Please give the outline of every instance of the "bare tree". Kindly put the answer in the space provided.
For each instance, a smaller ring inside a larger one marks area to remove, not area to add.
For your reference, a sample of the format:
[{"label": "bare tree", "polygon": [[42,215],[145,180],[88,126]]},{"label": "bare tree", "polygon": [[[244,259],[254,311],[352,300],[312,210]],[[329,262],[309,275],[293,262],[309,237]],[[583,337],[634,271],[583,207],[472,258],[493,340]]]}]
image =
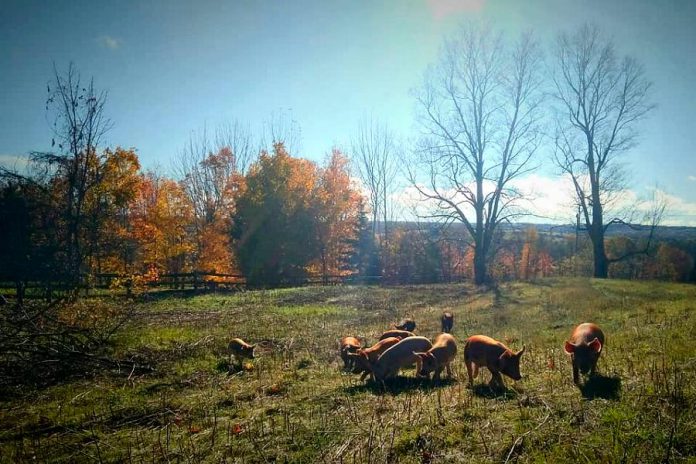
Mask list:
[{"label": "bare tree", "polygon": [[500,224],[522,213],[517,203],[521,196],[511,182],[532,169],[530,161],[539,144],[540,92],[541,81],[539,71],[541,56],[538,46],[530,34],[522,35],[513,46],[506,46],[501,35],[486,27],[473,27],[469,25],[462,28],[459,34],[445,42],[438,64],[428,70],[424,86],[416,94],[420,110],[419,120],[423,133],[411,163],[407,165],[409,181],[434,210],[428,217],[462,222],[471,238],[474,255],[474,274],[477,285],[486,282],[488,276],[487,269],[495,236]]},{"label": "bare tree", "polygon": [[[612,41],[603,37],[596,26],[585,25],[572,35],[560,34],[556,48],[556,68],[554,76],[554,96],[559,105],[556,121],[555,148],[554,160],[558,167],[571,178],[581,217],[593,247],[594,277],[607,278],[610,261],[605,251],[605,233],[612,224],[632,222],[624,215],[605,222],[605,217],[616,205],[627,184],[625,172],[619,162],[619,156],[636,145],[637,137],[636,124],[654,107],[647,101],[651,83],[646,79],[643,68],[633,57],[618,59]],[[652,231],[665,208],[658,205],[654,209]]]},{"label": "bare tree", "polygon": [[215,145],[218,150],[223,147],[228,147],[234,156],[235,171],[242,174],[245,174],[258,152],[254,148],[252,144],[251,132],[248,126],[243,124],[236,119],[232,122],[229,122],[218,126],[215,132]]},{"label": "bare tree", "polygon": [[236,176],[244,173],[252,161],[253,152],[249,130],[236,121],[234,123],[218,127],[213,135],[209,135],[206,129],[198,133],[192,133],[187,144],[176,160],[174,169],[182,181],[182,186],[193,207],[198,225],[211,224],[221,216],[230,212],[232,197],[235,187],[232,183]]},{"label": "bare tree", "polygon": [[54,78],[47,86],[48,94],[46,109],[54,116],[52,146],[58,146],[58,153],[32,153],[32,160],[37,167],[37,172],[49,173],[64,198],[58,199],[65,230],[64,240],[66,267],[66,276],[73,287],[77,288],[86,258],[86,251],[84,230],[89,219],[87,201],[89,192],[101,183],[103,174],[103,154],[98,153],[97,149],[103,136],[112,126],[111,121],[104,116],[104,109],[107,96],[106,92],[97,90],[92,79],[87,83],[83,83],[78,72],[71,62],[65,74],[60,74],[54,65]]},{"label": "bare tree", "polygon": [[301,144],[302,134],[301,127],[298,122],[293,117],[291,107],[287,111],[281,110],[272,113],[263,123],[263,129],[260,142],[260,150],[270,151],[278,143],[282,143],[288,153],[295,155],[301,150]]},{"label": "bare tree", "polygon": [[360,179],[367,190],[368,196],[368,203],[372,216],[372,233],[375,238],[378,233],[378,222],[383,220],[384,234],[384,240],[388,242],[388,224],[392,211],[389,197],[393,193],[398,169],[396,151],[395,137],[392,131],[385,125],[371,119],[365,119],[359,126],[358,133],[352,142],[353,162],[356,167]]},{"label": "bare tree", "polygon": [[236,202],[243,175],[251,163],[253,152],[250,133],[246,127],[235,121],[234,123],[218,127],[213,136],[209,135],[206,129],[198,133],[192,133],[188,142],[175,162],[175,169],[184,192],[193,209],[193,235],[195,247],[195,264],[198,269],[226,272],[232,270],[234,260],[231,250],[231,222],[236,206]]}]

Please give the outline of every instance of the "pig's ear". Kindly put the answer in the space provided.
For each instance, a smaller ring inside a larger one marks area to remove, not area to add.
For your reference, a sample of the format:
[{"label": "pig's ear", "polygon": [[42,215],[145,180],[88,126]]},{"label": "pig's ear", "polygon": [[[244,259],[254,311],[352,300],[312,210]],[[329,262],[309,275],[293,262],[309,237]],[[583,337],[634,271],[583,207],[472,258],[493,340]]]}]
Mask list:
[{"label": "pig's ear", "polygon": [[602,345],[600,341],[595,337],[592,341],[588,343],[588,346],[597,353],[600,353],[602,349]]},{"label": "pig's ear", "polygon": [[526,348],[526,347],[524,344],[523,347],[521,350],[517,352],[515,356],[517,357],[521,357],[521,355],[525,352]]},{"label": "pig's ear", "polygon": [[564,349],[567,354],[571,354],[575,352],[575,350],[576,346],[569,341],[566,341],[564,347]]}]

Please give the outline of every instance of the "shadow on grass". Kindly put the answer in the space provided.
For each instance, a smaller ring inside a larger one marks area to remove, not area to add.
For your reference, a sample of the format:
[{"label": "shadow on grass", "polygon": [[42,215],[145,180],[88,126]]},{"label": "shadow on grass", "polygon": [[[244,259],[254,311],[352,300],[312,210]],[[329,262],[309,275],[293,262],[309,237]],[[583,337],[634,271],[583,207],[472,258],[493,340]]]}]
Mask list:
[{"label": "shadow on grass", "polygon": [[486,384],[479,384],[474,386],[471,390],[473,395],[479,397],[490,399],[494,399],[509,400],[517,398],[517,391],[507,388],[493,388]]},{"label": "shadow on grass", "polygon": [[383,383],[370,380],[362,385],[353,385],[345,388],[345,392],[352,395],[353,394],[364,392],[371,392],[375,394],[380,394],[387,393],[393,395],[398,395],[405,392],[415,390],[428,392],[435,389],[442,388],[456,384],[458,380],[447,378],[438,381],[412,377],[396,376],[398,377],[388,379]]},{"label": "shadow on grass", "polygon": [[550,288],[552,288],[556,282],[555,281],[547,280],[535,280],[533,279],[526,282],[527,283],[531,286]]},{"label": "shadow on grass", "polygon": [[254,369],[254,365],[250,362],[243,363],[239,362],[232,362],[227,359],[222,359],[217,362],[215,369],[218,373],[232,375],[234,375],[248,372]]},{"label": "shadow on grass", "polygon": [[162,300],[175,298],[184,300],[194,298],[203,295],[233,295],[239,293],[244,290],[237,288],[215,288],[201,287],[196,289],[192,288],[178,289],[168,288],[152,290],[141,294],[137,297],[140,302],[156,302]]},{"label": "shadow on grass", "polygon": [[579,386],[579,388],[584,398],[589,399],[593,399],[598,398],[614,400],[619,399],[621,387],[621,379],[618,377],[609,377],[600,375],[596,375],[589,378],[584,384]]}]

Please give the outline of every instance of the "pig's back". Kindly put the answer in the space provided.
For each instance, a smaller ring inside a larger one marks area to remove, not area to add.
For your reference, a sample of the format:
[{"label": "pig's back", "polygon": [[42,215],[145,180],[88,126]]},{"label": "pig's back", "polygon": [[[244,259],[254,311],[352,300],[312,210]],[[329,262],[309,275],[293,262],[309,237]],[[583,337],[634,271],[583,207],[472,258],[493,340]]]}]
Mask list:
[{"label": "pig's back", "polygon": [[368,357],[376,359],[382,354],[386,351],[400,342],[398,338],[394,337],[390,337],[383,340],[381,340],[371,347],[363,351],[368,355]]},{"label": "pig's back", "polygon": [[596,324],[592,323],[582,323],[576,327],[573,333],[573,343],[587,343],[591,342],[594,338],[598,339],[603,346],[605,342],[605,338],[602,330]]},{"label": "pig's back", "polygon": [[413,352],[427,352],[432,346],[430,340],[425,337],[418,336],[414,336],[403,339],[400,342],[389,348],[378,358],[378,363],[400,363],[400,360],[413,358]]},{"label": "pig's back", "polygon": [[492,357],[497,357],[507,350],[507,347],[502,343],[490,337],[483,335],[475,335],[468,338],[465,342],[464,354],[465,358],[478,359]]}]

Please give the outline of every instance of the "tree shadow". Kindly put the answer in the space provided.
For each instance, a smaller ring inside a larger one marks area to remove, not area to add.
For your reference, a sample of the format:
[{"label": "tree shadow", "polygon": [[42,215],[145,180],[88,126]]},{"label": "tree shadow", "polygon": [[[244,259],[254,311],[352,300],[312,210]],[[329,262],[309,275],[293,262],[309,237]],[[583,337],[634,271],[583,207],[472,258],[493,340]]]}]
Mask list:
[{"label": "tree shadow", "polygon": [[479,397],[488,399],[511,400],[517,398],[518,392],[512,389],[506,387],[500,388],[494,388],[486,384],[476,384],[471,389],[473,395]]},{"label": "tree shadow", "polygon": [[366,383],[358,385],[352,385],[344,388],[345,393],[352,395],[363,392],[369,392],[379,395],[386,393],[396,396],[405,392],[416,390],[426,392],[456,384],[457,380],[453,378],[446,378],[438,380],[431,380],[424,378],[398,376],[381,382],[369,380]]},{"label": "tree shadow", "polygon": [[597,374],[588,379],[584,384],[578,386],[584,398],[589,399],[601,398],[603,399],[616,400],[620,398],[621,380],[619,377],[610,377]]},{"label": "tree shadow", "polygon": [[531,286],[550,288],[552,288],[554,284],[552,281],[546,280],[532,279],[526,282]]},{"label": "tree shadow", "polygon": [[240,292],[240,290],[236,289],[221,288],[213,289],[205,287],[201,287],[196,289],[192,288],[187,288],[183,289],[177,288],[168,288],[145,292],[138,296],[138,301],[147,303],[174,298],[185,300],[192,299],[199,296],[208,294],[219,295],[229,294],[232,295]]}]

